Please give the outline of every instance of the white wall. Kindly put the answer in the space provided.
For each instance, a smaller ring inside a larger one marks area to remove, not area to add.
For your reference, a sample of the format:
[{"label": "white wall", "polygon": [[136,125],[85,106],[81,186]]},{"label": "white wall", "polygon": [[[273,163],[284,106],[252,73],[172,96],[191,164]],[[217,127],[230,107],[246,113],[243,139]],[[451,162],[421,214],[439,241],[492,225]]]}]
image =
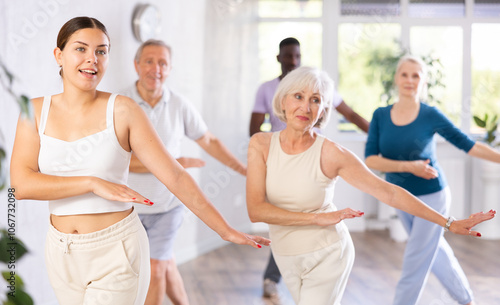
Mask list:
[{"label": "white wall", "polygon": [[[95,17],[105,24],[111,37],[110,62],[107,73],[98,88],[102,91],[117,91],[127,86],[137,79],[133,66],[133,57],[139,44],[134,38],[131,29],[131,19],[134,8],[139,1],[108,0],[110,1],[29,0],[31,1],[0,1],[0,55],[3,60],[20,81],[16,91],[34,97],[61,92],[61,84],[58,74],[58,68],[52,55],[58,31],[67,20],[82,15]],[[204,71],[205,49],[205,22],[207,7],[206,0],[191,0],[189,6],[179,1],[152,0],[148,2],[154,4],[160,9],[162,16],[162,31],[160,37],[173,47],[173,71],[168,81],[169,85],[190,99],[201,113],[206,106],[203,92],[204,86],[203,80],[211,74]],[[55,304],[55,298],[46,276],[43,258],[43,246],[48,224],[47,204],[43,202],[27,201],[17,204],[17,214],[16,233],[28,245],[31,252],[17,264],[17,272],[26,280],[28,290],[38,304]],[[188,214],[177,241],[176,250],[178,260],[182,262],[204,252],[222,245],[223,241],[196,218]],[[230,221],[233,214],[246,215],[242,193],[244,189],[243,178],[238,178],[238,184],[230,186],[240,203],[236,206],[225,206],[218,199],[220,194],[214,194],[213,201],[235,227],[243,229],[249,229],[248,217],[240,217],[235,221]],[[13,102],[6,103],[6,95],[2,89],[2,103],[0,103],[0,115],[2,132],[6,135],[6,145],[9,151],[12,146],[18,110]],[[199,149],[186,143],[186,155],[200,155]],[[0,226],[4,226],[7,218],[6,209],[2,208],[0,212]],[[216,173],[225,170],[222,166],[210,163],[210,171]],[[203,170],[193,170],[193,175],[200,181],[200,176],[207,175]],[[226,134],[222,134],[221,139],[234,149],[234,143],[225,138]],[[1,194],[1,198],[7,198],[5,189]]]}]

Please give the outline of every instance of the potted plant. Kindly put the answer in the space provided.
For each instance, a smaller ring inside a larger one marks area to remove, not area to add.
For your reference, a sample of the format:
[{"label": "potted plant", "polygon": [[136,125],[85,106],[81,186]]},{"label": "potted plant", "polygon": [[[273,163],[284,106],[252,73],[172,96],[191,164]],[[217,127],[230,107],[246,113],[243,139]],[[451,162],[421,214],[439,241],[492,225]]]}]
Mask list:
[{"label": "potted plant", "polygon": [[[23,242],[16,237],[15,227],[15,223],[8,221],[6,228],[0,228],[0,261],[2,277],[5,280],[7,289],[4,297],[0,297],[0,301],[5,305],[33,305],[34,303],[30,295],[25,291],[24,282],[17,272],[16,267],[21,257],[25,255],[28,251]],[[16,95],[12,88],[14,77],[9,71],[0,59],[0,82],[6,91],[10,94],[20,107],[23,114],[28,116],[32,114],[29,107],[29,98],[24,95]],[[4,165],[6,154],[5,148],[1,146],[5,144],[5,137],[0,128],[0,190],[3,190],[7,184],[7,172]],[[13,198],[13,193],[9,192],[7,210],[9,216],[8,220],[15,218],[15,208],[10,206],[15,203],[15,198]]]},{"label": "potted plant", "polygon": [[500,121],[500,120],[497,114],[490,118],[488,114],[486,113],[483,118],[477,117],[479,116],[474,115],[473,118],[477,126],[485,129],[486,130],[486,134],[483,140],[484,142],[488,143],[491,147],[496,147],[500,146],[500,141],[496,141],[496,134]]},{"label": "potted plant", "polygon": [[[473,164],[477,167],[476,169],[479,173],[479,181],[474,188],[473,192],[477,192],[477,194],[473,195],[473,199],[480,200],[482,210],[486,211],[491,209],[500,210],[500,164],[486,160],[480,159],[476,159]],[[492,115],[485,114],[482,118],[478,116],[472,116],[477,126],[485,129],[486,133],[482,141],[494,148],[500,147],[500,142],[497,138],[497,132],[500,121],[498,114]],[[500,221],[488,221],[479,226],[480,230],[484,232],[483,237],[486,239],[500,239]]]}]

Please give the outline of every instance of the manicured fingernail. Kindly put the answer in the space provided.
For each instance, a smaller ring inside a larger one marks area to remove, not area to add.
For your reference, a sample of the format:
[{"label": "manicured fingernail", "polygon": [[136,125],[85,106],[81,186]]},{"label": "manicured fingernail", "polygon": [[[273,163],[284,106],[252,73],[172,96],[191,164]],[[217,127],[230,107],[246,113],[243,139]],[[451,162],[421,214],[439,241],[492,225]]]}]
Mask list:
[{"label": "manicured fingernail", "polygon": [[262,248],[262,247],[259,243],[258,246],[257,244],[258,248]]},{"label": "manicured fingernail", "polygon": [[477,237],[481,237],[481,234],[479,233],[477,233]]},{"label": "manicured fingernail", "polygon": [[132,198],[132,200],[136,200],[136,198]]},{"label": "manicured fingernail", "polygon": [[150,205],[153,205],[154,203],[150,201],[149,200]]}]

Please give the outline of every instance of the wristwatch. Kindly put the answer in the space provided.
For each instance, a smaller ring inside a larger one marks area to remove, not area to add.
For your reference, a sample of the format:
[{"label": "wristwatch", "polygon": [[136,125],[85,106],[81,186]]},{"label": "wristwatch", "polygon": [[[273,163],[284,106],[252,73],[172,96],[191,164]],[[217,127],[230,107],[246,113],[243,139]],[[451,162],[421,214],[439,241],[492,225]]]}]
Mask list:
[{"label": "wristwatch", "polygon": [[444,228],[445,231],[449,231],[449,229],[451,225],[453,222],[454,221],[457,219],[451,216],[449,216],[445,225]]}]

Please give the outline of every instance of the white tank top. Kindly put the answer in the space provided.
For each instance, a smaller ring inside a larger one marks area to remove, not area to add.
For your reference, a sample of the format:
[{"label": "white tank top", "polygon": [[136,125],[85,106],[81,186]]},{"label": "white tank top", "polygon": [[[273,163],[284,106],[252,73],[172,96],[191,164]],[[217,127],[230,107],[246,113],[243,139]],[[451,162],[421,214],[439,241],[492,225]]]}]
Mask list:
[{"label": "white tank top", "polygon": [[[275,132],[272,136],[267,160],[266,183],[266,195],[269,202],[278,207],[290,211],[308,213],[323,213],[337,210],[333,204],[334,188],[336,179],[331,179],[325,176],[321,168],[321,152],[325,137],[318,134],[314,143],[305,151],[299,154],[289,155],[282,150],[279,137],[280,132]],[[298,255],[318,250],[331,245],[340,239],[337,230],[342,230],[341,226],[337,229],[335,225],[329,226],[286,226],[269,224],[272,252],[279,255]]]},{"label": "white tank top", "polygon": [[[39,126],[40,148],[38,160],[40,172],[47,175],[64,176],[95,176],[114,183],[126,184],[128,175],[131,153],[124,150],[120,145],[115,133],[113,117],[115,99],[118,94],[112,94],[108,100],[106,114],[106,129],[74,141],[69,142],[48,136],[44,134],[51,102],[51,96],[45,96],[43,103]],[[132,203],[119,202],[107,200],[92,193],[87,193],[82,195],[56,200],[49,201],[49,210],[52,215],[70,215],[102,213],[123,211],[132,208]]]}]

